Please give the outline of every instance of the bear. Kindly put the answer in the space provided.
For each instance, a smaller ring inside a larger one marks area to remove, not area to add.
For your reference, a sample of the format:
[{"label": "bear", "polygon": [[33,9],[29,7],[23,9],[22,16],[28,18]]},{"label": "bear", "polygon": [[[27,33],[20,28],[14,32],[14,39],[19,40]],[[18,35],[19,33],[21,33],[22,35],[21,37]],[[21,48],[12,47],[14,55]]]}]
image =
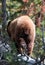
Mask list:
[{"label": "bear", "polygon": [[8,23],[7,27],[7,31],[9,36],[15,43],[15,45],[17,49],[18,53],[22,54],[25,53],[28,55],[32,55],[33,50],[34,46],[35,42],[34,44],[36,34],[35,29],[35,25],[31,18],[27,15],[23,15],[19,17],[18,17],[12,21]]}]

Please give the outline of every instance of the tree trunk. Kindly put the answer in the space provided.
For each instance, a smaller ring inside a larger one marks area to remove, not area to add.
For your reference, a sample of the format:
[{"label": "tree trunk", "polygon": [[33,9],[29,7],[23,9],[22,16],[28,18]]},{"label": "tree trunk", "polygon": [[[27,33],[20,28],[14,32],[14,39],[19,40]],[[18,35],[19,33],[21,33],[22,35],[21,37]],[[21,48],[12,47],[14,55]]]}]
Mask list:
[{"label": "tree trunk", "polygon": [[5,33],[6,23],[6,0],[2,0],[2,21],[3,19],[2,26],[2,32]]}]

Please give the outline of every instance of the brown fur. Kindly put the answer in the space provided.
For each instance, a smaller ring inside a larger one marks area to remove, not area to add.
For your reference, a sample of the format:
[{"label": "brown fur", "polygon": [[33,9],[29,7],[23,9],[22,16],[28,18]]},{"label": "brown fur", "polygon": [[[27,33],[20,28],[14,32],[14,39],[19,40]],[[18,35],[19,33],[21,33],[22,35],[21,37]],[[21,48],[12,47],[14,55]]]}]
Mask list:
[{"label": "brown fur", "polygon": [[33,22],[29,17],[25,15],[26,16],[22,16],[17,18],[10,22],[12,23],[8,24],[7,29],[7,31],[13,41],[14,40],[16,42],[16,46],[19,53],[22,53],[23,52],[23,48],[24,50],[26,46],[27,52],[27,54],[32,54],[33,49],[34,45],[35,35],[35,26]]}]

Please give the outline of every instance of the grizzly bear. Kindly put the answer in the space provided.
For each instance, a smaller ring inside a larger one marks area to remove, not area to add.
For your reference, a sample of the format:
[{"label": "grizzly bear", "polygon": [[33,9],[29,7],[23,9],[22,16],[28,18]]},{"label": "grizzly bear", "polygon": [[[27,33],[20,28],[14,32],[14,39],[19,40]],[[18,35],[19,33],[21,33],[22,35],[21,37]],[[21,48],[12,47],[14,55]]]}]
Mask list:
[{"label": "grizzly bear", "polygon": [[8,23],[7,27],[7,31],[10,37],[15,43],[18,53],[22,53],[20,54],[25,53],[28,55],[32,54],[32,52],[34,47],[35,33],[35,25],[33,21],[32,22],[32,18],[31,20],[30,17],[26,15],[22,15],[24,16],[21,16]]}]

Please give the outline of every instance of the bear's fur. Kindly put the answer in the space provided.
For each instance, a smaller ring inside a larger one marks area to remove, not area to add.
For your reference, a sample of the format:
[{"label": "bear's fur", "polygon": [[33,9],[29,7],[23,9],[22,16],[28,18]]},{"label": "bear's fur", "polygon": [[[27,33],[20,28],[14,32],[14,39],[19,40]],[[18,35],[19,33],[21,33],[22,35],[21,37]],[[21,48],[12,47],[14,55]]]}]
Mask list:
[{"label": "bear's fur", "polygon": [[18,53],[23,53],[24,51],[22,50],[26,49],[26,53],[29,55],[32,54],[33,49],[34,45],[35,35],[35,25],[31,19],[26,15],[22,16],[21,16],[15,19],[9,23],[7,27],[7,31],[12,40],[14,40],[16,43],[16,45]]}]

